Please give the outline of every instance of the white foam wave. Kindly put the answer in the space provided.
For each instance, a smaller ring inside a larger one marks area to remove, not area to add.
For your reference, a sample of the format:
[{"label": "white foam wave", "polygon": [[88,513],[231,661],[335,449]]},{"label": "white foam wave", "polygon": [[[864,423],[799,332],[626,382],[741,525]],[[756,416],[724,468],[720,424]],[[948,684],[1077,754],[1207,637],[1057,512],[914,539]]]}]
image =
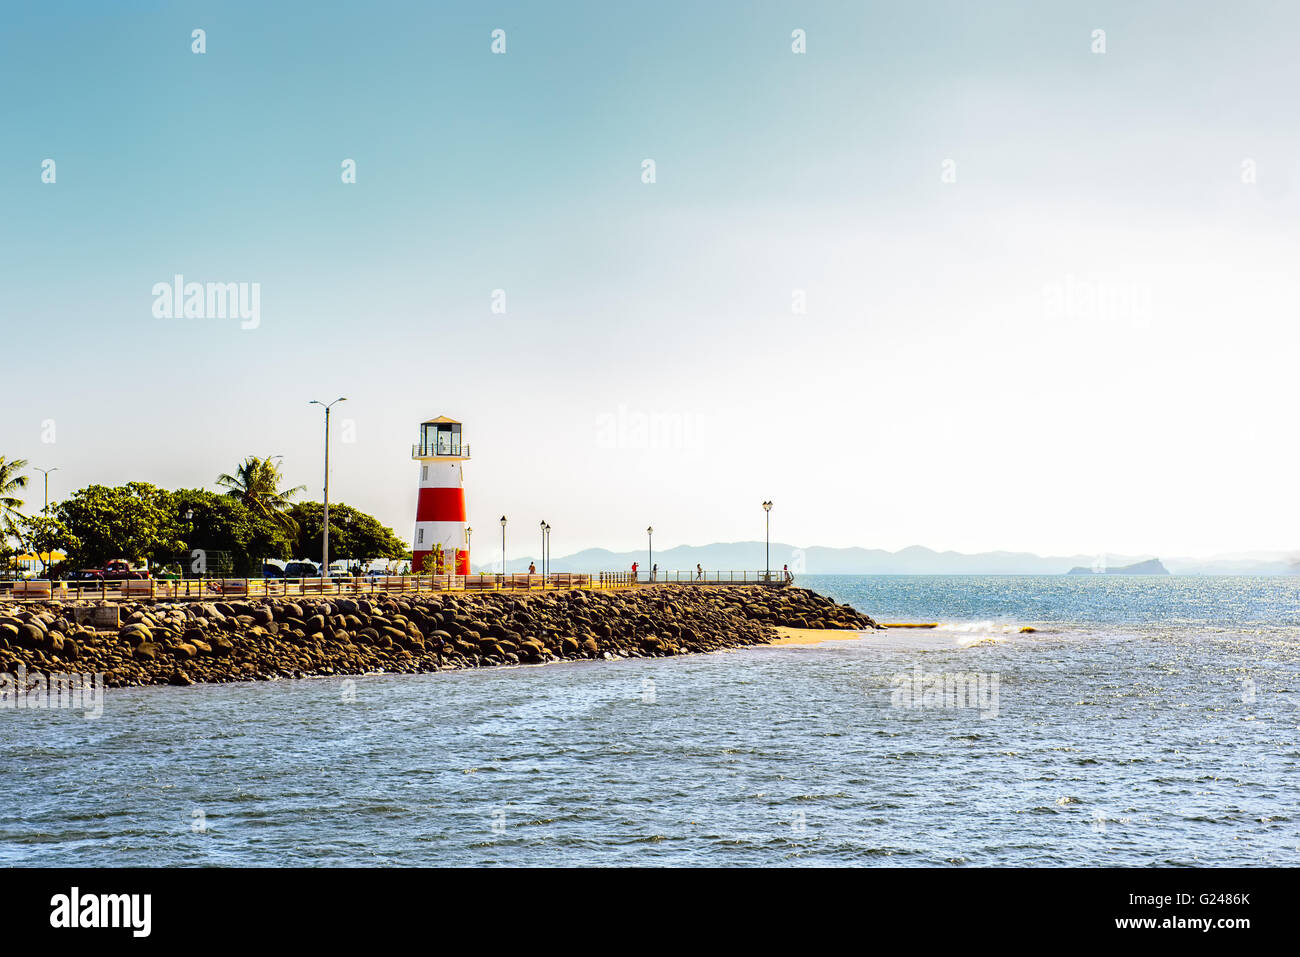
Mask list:
[{"label": "white foam wave", "polygon": [[1018,633],[1024,625],[990,621],[981,621],[979,622],[959,622],[939,623],[937,630],[961,633],[976,633],[986,635],[1011,634]]}]

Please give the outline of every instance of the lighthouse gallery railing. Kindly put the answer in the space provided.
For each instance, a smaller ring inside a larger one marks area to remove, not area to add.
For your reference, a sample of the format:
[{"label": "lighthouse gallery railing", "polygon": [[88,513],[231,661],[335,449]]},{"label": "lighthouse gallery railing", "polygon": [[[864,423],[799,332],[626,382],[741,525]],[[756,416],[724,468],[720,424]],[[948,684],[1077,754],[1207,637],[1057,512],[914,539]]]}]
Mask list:
[{"label": "lighthouse gallery railing", "polygon": [[470,458],[470,448],[469,444],[460,445],[458,449],[448,448],[441,448],[436,445],[416,443],[412,448],[412,458],[454,457],[466,459]]}]

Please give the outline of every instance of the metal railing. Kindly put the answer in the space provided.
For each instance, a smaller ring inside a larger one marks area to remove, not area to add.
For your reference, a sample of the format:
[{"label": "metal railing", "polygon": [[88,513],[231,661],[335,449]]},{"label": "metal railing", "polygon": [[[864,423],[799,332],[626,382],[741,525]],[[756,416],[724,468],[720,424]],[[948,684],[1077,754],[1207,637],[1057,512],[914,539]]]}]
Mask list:
[{"label": "metal railing", "polygon": [[793,580],[793,574],[788,577],[782,569],[760,570],[717,570],[701,569],[673,570],[647,571],[638,569],[637,581],[642,584],[669,583],[692,584],[779,584]]},{"label": "metal railing", "polygon": [[455,448],[441,448],[436,445],[417,443],[412,446],[412,458],[448,457],[470,459],[470,446],[465,444]]},{"label": "metal railing", "polygon": [[359,596],[395,593],[432,593],[452,591],[607,589],[633,587],[631,573],[553,573],[546,576],[523,573],[489,574],[467,575],[386,575],[362,577],[340,576],[309,578],[256,578],[248,577],[103,580],[96,582],[25,580],[0,584],[0,598],[19,600],[89,600],[174,599],[215,600],[225,597],[255,598],[334,595],[339,596]]},{"label": "metal railing", "polygon": [[333,595],[358,596],[397,593],[417,594],[456,591],[611,590],[658,584],[757,584],[780,585],[786,582],[782,572],[695,570],[660,571],[657,575],[640,570],[636,572],[554,572],[547,575],[520,573],[489,573],[466,575],[383,575],[362,577],[344,576],[305,578],[277,578],[227,577],[166,579],[162,578],[86,581],[21,580],[0,583],[0,598],[19,600],[91,600],[174,599],[215,600],[225,597],[253,598]]}]

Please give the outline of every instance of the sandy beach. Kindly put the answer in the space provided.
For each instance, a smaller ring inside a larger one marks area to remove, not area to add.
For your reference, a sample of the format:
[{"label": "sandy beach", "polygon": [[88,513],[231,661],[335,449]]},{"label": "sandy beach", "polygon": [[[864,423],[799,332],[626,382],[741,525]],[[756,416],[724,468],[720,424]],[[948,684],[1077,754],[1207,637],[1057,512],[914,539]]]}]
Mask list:
[{"label": "sandy beach", "polygon": [[1003,641],[1015,637],[1021,626],[987,622],[939,626],[933,629],[904,627],[886,628],[880,630],[812,629],[781,626],[775,628],[780,637],[764,646],[813,646],[834,641],[845,641],[868,637],[873,649],[890,651],[947,650]]},{"label": "sandy beach", "polygon": [[870,632],[861,630],[813,629],[777,626],[776,630],[781,637],[767,644],[769,646],[802,645],[815,645],[831,641],[859,639]]}]

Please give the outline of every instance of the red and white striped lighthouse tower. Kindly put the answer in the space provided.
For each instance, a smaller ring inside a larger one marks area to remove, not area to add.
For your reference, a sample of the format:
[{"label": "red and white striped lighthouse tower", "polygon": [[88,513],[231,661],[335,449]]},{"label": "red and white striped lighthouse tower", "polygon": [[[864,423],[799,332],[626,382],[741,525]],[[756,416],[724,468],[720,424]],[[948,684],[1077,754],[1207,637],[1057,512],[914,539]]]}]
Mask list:
[{"label": "red and white striped lighthouse tower", "polygon": [[462,424],[442,415],[421,424],[419,442],[413,447],[412,458],[421,462],[413,547],[412,572],[425,574],[424,560],[441,548],[443,562],[439,572],[469,575],[470,563],[466,527],[466,510],[463,484],[462,463],[470,458],[470,445],[462,443]]}]

